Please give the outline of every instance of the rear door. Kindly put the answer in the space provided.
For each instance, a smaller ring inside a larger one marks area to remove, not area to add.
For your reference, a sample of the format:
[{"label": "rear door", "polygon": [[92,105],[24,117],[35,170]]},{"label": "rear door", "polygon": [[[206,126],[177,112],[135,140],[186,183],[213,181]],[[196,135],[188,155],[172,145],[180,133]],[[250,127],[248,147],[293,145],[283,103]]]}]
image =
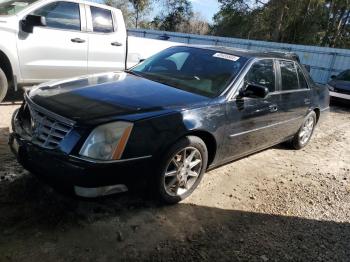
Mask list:
[{"label": "rear door", "polygon": [[45,17],[47,26],[43,27],[34,27],[33,33],[29,34],[22,32],[19,33],[17,45],[22,76],[27,81],[36,82],[40,82],[44,80],[56,79],[82,75],[87,73],[87,61],[88,39],[85,31],[85,14],[84,7],[76,3],[61,1],[56,1],[43,6],[32,12],[31,14],[38,15]]},{"label": "rear door", "polygon": [[125,66],[126,52],[126,33],[125,26],[122,20],[117,18],[122,17],[121,13],[119,14],[109,9],[86,5],[87,22],[87,26],[89,33],[88,72],[90,73],[94,73],[111,71],[124,70]]},{"label": "rear door", "polygon": [[273,59],[262,59],[257,61],[253,64],[240,84],[240,89],[244,88],[249,83],[262,85],[268,88],[270,93],[267,98],[241,98],[238,96],[227,102],[227,139],[223,147],[223,155],[229,156],[229,158],[236,158],[267,147],[275,143],[282,138],[278,131],[278,125],[281,120],[278,104],[279,104],[279,96],[276,89],[277,85],[276,70],[275,64]]},{"label": "rear door", "polygon": [[280,90],[278,94],[279,98],[279,102],[278,106],[280,111],[281,119],[284,123],[281,127],[280,133],[285,137],[294,135],[297,132],[301,125],[305,116],[306,116],[310,107],[311,101],[311,91],[306,80],[303,72],[300,67],[296,62],[288,60],[278,60],[277,64],[279,80],[279,88]]}]

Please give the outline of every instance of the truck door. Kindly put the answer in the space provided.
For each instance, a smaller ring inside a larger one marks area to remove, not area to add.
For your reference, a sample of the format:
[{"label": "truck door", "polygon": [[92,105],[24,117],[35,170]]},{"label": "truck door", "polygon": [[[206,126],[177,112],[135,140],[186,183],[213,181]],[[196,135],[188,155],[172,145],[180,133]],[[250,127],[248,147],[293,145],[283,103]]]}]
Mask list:
[{"label": "truck door", "polygon": [[127,49],[126,46],[126,40],[127,36],[124,22],[121,13],[107,9],[86,5],[87,25],[89,37],[88,67],[88,72],[91,73],[106,72],[111,71],[124,70],[125,66],[125,61]]},{"label": "truck door", "polygon": [[87,74],[87,58],[88,38],[86,33],[82,31],[86,27],[84,6],[71,2],[57,1],[39,8],[30,14],[39,15],[45,17],[47,26],[43,27],[34,27],[33,33],[28,34],[20,31],[17,44],[22,78],[31,82],[41,82],[45,80],[63,78]]}]

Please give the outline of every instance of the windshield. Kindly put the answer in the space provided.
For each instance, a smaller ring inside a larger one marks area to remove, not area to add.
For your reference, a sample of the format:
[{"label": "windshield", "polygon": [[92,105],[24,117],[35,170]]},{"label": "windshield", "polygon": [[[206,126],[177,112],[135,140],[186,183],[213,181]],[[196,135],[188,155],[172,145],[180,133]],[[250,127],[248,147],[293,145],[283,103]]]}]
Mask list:
[{"label": "windshield", "polygon": [[338,75],[337,79],[336,77],[337,80],[346,81],[350,81],[350,70],[346,70],[348,71],[345,71]]},{"label": "windshield", "polygon": [[18,13],[18,12],[22,10],[29,5],[37,1],[38,0],[26,0],[12,1],[0,0],[0,15],[13,15]]},{"label": "windshield", "polygon": [[145,78],[171,86],[183,90],[209,97],[216,97],[220,95],[237,75],[247,60],[246,58],[211,50],[191,47],[174,47],[165,50],[146,60],[132,69],[131,72]]}]

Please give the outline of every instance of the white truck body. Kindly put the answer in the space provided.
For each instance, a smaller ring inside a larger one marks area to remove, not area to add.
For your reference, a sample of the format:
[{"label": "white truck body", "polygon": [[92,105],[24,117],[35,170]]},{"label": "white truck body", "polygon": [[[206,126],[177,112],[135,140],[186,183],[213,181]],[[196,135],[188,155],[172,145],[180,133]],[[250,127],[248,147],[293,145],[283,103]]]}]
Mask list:
[{"label": "white truck body", "polygon": [[[17,86],[27,86],[51,80],[60,79],[94,73],[123,70],[136,64],[140,61],[164,49],[179,44],[171,42],[133,37],[128,38],[122,12],[115,8],[91,2],[75,0],[62,1],[58,0],[41,0],[37,1],[25,0],[12,1],[4,0],[15,5],[26,5],[23,9],[13,14],[2,15],[0,10],[0,68],[6,74],[8,85],[17,89]],[[34,26],[31,33],[25,32],[21,23],[29,15],[45,17],[46,26]],[[0,0],[0,7],[4,1]],[[0,103],[2,101],[0,89]]]}]

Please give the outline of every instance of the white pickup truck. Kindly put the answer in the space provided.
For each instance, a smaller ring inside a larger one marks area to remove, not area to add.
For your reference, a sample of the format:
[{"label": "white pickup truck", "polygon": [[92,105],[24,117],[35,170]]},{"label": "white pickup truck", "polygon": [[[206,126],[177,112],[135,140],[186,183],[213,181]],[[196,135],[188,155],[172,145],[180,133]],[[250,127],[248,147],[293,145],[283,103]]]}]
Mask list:
[{"label": "white pickup truck", "polygon": [[4,98],[10,87],[16,89],[22,86],[29,86],[46,81],[100,72],[123,70],[156,53],[176,43],[133,37],[128,37],[122,13],[120,10],[107,6],[91,2],[75,0],[64,1],[58,0],[0,0],[0,103]]}]

